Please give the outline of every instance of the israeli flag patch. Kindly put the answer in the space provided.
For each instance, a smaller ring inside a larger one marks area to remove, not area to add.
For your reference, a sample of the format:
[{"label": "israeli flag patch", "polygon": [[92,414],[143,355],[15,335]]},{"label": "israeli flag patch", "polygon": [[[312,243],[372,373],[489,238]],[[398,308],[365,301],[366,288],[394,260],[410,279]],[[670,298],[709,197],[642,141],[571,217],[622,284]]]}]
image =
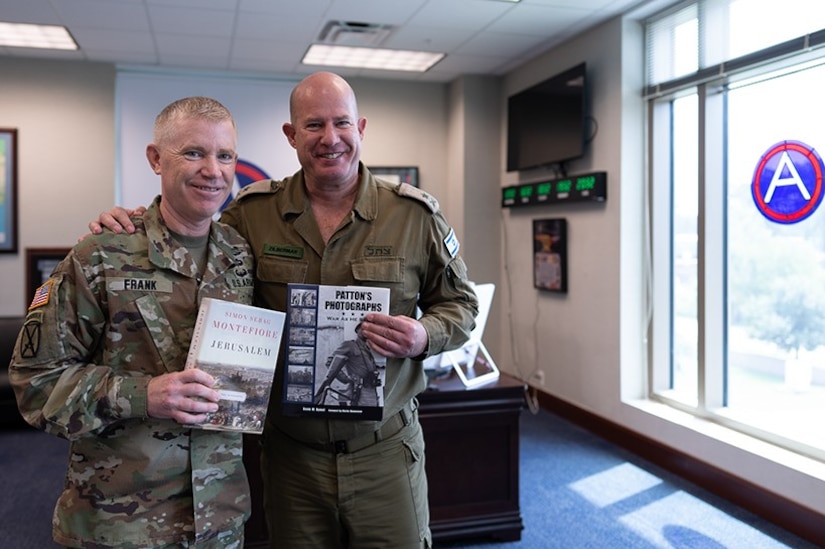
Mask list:
[{"label": "israeli flag patch", "polygon": [[451,228],[449,233],[444,240],[445,245],[451,257],[455,257],[458,253],[460,246],[460,244],[457,238],[453,229]]}]

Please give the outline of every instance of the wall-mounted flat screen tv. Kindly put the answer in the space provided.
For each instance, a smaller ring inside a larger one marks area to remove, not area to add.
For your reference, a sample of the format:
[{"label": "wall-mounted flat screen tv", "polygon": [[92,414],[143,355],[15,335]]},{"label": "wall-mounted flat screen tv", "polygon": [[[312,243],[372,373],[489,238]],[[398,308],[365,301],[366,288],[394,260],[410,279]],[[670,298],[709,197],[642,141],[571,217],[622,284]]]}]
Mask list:
[{"label": "wall-mounted flat screen tv", "polygon": [[584,155],[586,136],[586,102],[587,88],[586,63],[582,63],[508,97],[507,156],[507,171],[511,172],[552,165],[579,158]]}]

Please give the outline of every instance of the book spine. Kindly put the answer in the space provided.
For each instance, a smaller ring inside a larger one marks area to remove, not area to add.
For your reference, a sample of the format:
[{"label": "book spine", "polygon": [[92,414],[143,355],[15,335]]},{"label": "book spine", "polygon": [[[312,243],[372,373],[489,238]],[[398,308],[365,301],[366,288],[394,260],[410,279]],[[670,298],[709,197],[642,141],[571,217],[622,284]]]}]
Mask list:
[{"label": "book spine", "polygon": [[202,343],[203,333],[211,302],[211,298],[204,298],[201,303],[195,325],[194,327],[187,357],[185,364],[185,369],[189,369],[197,367],[197,357]]}]

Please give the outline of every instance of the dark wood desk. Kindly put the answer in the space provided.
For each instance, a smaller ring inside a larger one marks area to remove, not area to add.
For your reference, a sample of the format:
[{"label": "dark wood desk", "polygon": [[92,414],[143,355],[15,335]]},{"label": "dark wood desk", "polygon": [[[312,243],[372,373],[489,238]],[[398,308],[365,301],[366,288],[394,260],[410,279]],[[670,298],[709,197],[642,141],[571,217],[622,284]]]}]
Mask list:
[{"label": "dark wood desk", "polygon": [[[523,527],[519,501],[519,417],[524,404],[525,384],[503,373],[497,382],[467,390],[453,374],[430,384],[438,390],[429,390],[419,395],[419,417],[424,431],[431,520],[430,525],[435,542],[466,538],[491,537],[505,541],[520,540]],[[259,436],[244,435],[244,457],[252,493],[252,516],[246,525],[245,548],[266,548],[268,537],[262,506]]]},{"label": "dark wood desk", "polygon": [[426,444],[426,467],[429,487],[430,525],[434,542],[467,538],[490,537],[505,541],[519,541],[523,527],[519,497],[519,418],[525,403],[525,384],[503,373],[497,382],[470,389],[465,388],[453,373],[448,378],[435,380],[431,384],[436,390],[429,390],[419,395],[419,411]]}]

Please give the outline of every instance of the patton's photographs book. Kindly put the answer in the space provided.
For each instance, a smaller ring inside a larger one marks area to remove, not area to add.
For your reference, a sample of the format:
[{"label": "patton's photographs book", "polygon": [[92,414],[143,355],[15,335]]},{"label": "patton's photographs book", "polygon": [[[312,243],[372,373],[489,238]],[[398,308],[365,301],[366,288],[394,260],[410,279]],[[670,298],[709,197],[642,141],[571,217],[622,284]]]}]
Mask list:
[{"label": "patton's photographs book", "polygon": [[286,317],[285,313],[244,304],[211,298],[204,298],[201,303],[186,362],[186,368],[198,368],[207,372],[216,379],[215,389],[221,394],[218,411],[210,414],[206,422],[196,426],[206,429],[234,431],[257,434],[262,432],[275,372]]},{"label": "patton's photographs book", "polygon": [[377,287],[288,284],[286,365],[283,401],[283,410],[286,415],[361,420],[381,420],[383,411],[386,374],[386,358],[372,351],[365,339],[359,336],[360,323],[366,314],[371,312],[389,314],[390,289]]}]

